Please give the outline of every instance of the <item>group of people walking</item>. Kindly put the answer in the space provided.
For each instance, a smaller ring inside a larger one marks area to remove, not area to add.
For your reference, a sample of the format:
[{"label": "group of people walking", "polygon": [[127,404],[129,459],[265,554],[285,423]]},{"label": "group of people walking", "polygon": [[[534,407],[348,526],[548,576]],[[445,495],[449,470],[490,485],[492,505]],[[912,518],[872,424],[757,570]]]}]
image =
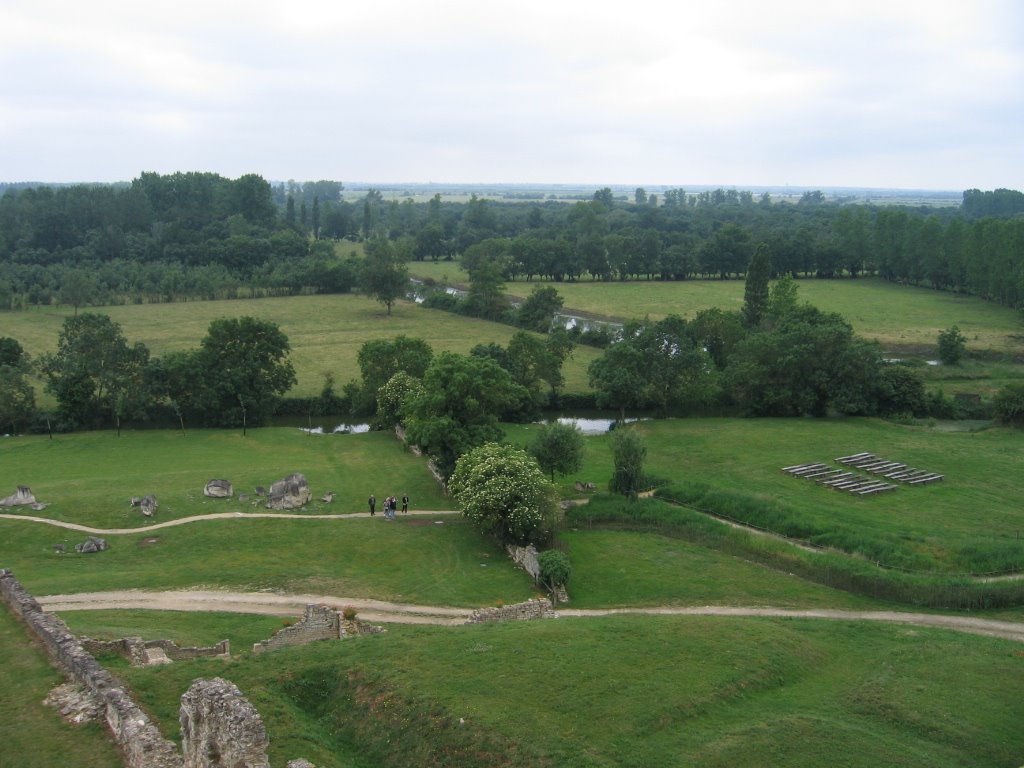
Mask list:
[{"label": "group of people walking", "polygon": [[[385,519],[394,520],[397,511],[398,499],[393,495],[384,498],[384,515]],[[376,503],[376,499],[374,495],[370,495],[368,501],[369,509],[369,513],[371,517],[375,516]],[[409,501],[408,495],[403,495],[402,500],[402,513],[408,513]]]}]

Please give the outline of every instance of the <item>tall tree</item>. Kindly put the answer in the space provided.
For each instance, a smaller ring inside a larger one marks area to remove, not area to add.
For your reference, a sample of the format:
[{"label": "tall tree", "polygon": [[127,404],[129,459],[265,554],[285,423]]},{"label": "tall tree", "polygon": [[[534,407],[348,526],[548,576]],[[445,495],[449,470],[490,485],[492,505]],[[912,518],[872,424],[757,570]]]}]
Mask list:
[{"label": "tall tree", "polygon": [[409,282],[408,266],[398,253],[396,247],[384,237],[377,237],[366,244],[366,255],[360,274],[360,283],[364,292],[386,306],[388,316],[392,314],[392,307],[396,301],[407,293]]},{"label": "tall tree", "polygon": [[294,368],[289,360],[290,347],[287,337],[274,322],[246,316],[237,318],[224,318],[212,321],[196,355],[196,368],[201,379],[200,403],[208,422],[226,426],[258,425],[272,412],[276,399],[296,383]]},{"label": "tall tree", "polygon": [[145,393],[139,390],[144,381],[143,371],[149,363],[149,350],[140,342],[130,347],[119,326],[106,315],[85,313],[64,319],[56,353],[43,356],[40,361],[47,389],[57,399],[62,415],[74,424],[80,426],[117,421],[131,410],[134,414],[144,409],[148,399]]},{"label": "tall tree", "polygon": [[533,455],[542,470],[549,473],[553,483],[556,472],[562,476],[579,471],[582,466],[585,445],[583,434],[575,423],[562,423],[554,421],[541,427],[528,447],[529,452]]},{"label": "tall tree", "polygon": [[745,325],[750,328],[754,328],[759,325],[764,315],[769,299],[769,282],[771,270],[768,248],[765,244],[760,244],[755,250],[748,267],[746,276],[742,314]]},{"label": "tall tree", "polygon": [[432,457],[444,478],[450,476],[459,457],[476,446],[502,439],[499,418],[507,409],[516,407],[527,395],[524,389],[513,382],[508,372],[492,360],[446,352],[436,356],[424,375],[422,393],[409,404],[407,415],[407,440],[419,446]]}]

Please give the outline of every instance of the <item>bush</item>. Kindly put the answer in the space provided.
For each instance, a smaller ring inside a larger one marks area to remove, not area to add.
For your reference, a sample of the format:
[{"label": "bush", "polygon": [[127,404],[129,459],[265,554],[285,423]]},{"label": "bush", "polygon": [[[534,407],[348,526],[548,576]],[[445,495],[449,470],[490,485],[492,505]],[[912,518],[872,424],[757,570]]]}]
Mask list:
[{"label": "bush", "polygon": [[939,358],[944,365],[957,365],[965,353],[966,345],[966,339],[960,332],[957,326],[956,325],[938,333],[938,352]]},{"label": "bush", "polygon": [[1024,384],[1013,384],[1003,387],[996,395],[993,402],[995,420],[1003,424],[1018,427],[1024,427]]},{"label": "bush", "polygon": [[547,550],[538,554],[538,562],[540,569],[540,576],[541,582],[553,591],[557,587],[564,586],[568,581],[571,574],[571,564],[568,555],[558,550]]}]

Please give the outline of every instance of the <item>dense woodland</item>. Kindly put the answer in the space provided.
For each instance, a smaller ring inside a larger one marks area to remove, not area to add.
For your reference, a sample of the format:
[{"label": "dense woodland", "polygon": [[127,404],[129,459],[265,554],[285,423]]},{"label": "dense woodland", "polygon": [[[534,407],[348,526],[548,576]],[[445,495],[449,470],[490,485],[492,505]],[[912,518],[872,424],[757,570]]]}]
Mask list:
[{"label": "dense woodland", "polygon": [[402,260],[462,258],[492,264],[505,279],[598,280],[742,278],[756,246],[767,246],[773,276],[851,278],[871,274],[890,280],[968,293],[1009,306],[1021,307],[1024,260],[1024,194],[1012,190],[966,191],[960,208],[880,206],[831,202],[819,192],[806,192],[797,204],[773,202],[769,195],[721,189],[693,194],[671,189],[659,196],[637,189],[631,201],[615,197],[607,187],[586,201],[494,202],[474,196],[467,202],[387,200],[375,189],[354,200],[345,199],[341,183],[326,181],[272,185],[255,174],[232,180],[210,173],[142,174],[128,185],[0,186],[0,308],[56,303],[78,306],[94,303],[170,301],[182,299],[351,291],[358,282],[360,262],[337,243],[386,239]]},{"label": "dense woodland", "polygon": [[[337,392],[329,379],[320,398],[284,407],[294,412],[375,413],[384,386],[401,373],[409,377],[385,409],[450,467],[475,438],[451,446],[452,422],[466,417],[459,392],[445,392],[447,379],[471,381],[475,391],[494,390],[494,402],[467,431],[489,434],[499,420],[528,420],[555,404],[674,413],[721,411],[772,416],[844,414],[957,416],[956,405],[938,393],[927,393],[917,371],[884,363],[879,347],[856,338],[845,319],[799,302],[796,277],[853,279],[864,275],[970,293],[1014,307],[1021,307],[1024,258],[1024,194],[1007,190],[965,192],[960,208],[906,208],[833,203],[811,191],[793,205],[728,189],[694,194],[670,189],[659,198],[637,188],[632,200],[617,199],[605,188],[588,200],[496,203],[474,196],[465,203],[388,201],[376,190],[351,203],[337,181],[273,186],[255,174],[232,180],[208,173],[145,174],[126,186],[9,187],[0,198],[0,305],[7,309],[58,302],[73,307],[53,355],[39,356],[8,338],[0,371],[0,421],[14,429],[52,427],[49,415],[38,413],[27,377],[30,361],[60,405],[52,420],[66,427],[120,425],[122,419],[172,418],[180,424],[255,425],[277,410],[295,379],[288,357],[289,342],[276,326],[245,318],[217,321],[198,349],[153,360],[143,345],[130,346],[107,316],[77,312],[89,304],[361,290],[389,306],[408,292],[408,261],[458,258],[469,275],[469,291],[460,298],[439,289],[426,297],[426,305],[522,326],[507,348],[482,343],[468,357],[403,354],[417,366],[383,365],[389,349],[369,349],[359,358],[363,376]],[[682,280],[694,278],[745,279],[743,311],[704,310],[688,321],[672,315],[656,323],[629,322],[620,332],[583,335],[551,329],[562,300],[552,285],[539,286],[517,307],[504,294],[506,279],[533,280]],[[579,341],[607,348],[588,370],[591,393],[561,394],[561,365]],[[965,342],[954,326],[940,335],[940,357],[955,364]],[[1005,421],[1019,420],[1024,392],[997,406]],[[362,242],[364,255],[338,256],[341,241]],[[415,391],[419,412],[402,398]]]}]

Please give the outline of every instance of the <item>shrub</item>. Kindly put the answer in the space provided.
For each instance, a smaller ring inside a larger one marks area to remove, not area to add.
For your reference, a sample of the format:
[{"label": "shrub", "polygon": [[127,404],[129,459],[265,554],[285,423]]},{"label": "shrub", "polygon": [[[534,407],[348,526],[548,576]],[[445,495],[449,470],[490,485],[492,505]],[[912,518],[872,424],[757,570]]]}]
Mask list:
[{"label": "shrub", "polygon": [[540,576],[542,583],[552,590],[567,583],[571,574],[571,564],[568,555],[558,550],[547,550],[538,554],[538,563],[540,567]]}]

